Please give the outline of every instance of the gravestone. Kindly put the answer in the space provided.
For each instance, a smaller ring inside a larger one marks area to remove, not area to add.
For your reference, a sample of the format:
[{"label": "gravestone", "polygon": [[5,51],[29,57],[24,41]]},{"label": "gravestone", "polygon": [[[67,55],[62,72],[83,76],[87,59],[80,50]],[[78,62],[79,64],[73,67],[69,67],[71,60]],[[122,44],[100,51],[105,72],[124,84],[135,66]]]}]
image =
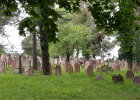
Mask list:
[{"label": "gravestone", "polygon": [[89,65],[87,69],[87,73],[89,77],[93,76],[93,66],[91,65]]},{"label": "gravestone", "polygon": [[66,73],[67,71],[70,75],[73,71],[73,68],[71,64],[68,62],[66,62]]},{"label": "gravestone", "polygon": [[12,59],[12,67],[15,68],[16,66],[16,59]]},{"label": "gravestone", "polygon": [[80,64],[76,61],[74,65],[75,71],[76,72],[80,72]]},{"label": "gravestone", "polygon": [[84,58],[82,58],[82,62],[85,67],[86,64],[86,59]]},{"label": "gravestone", "polygon": [[55,74],[56,76],[60,76],[61,74],[61,67],[58,65],[56,65],[55,70]]},{"label": "gravestone", "polygon": [[27,75],[28,75],[29,68],[31,67],[31,61],[28,56],[25,61],[25,69],[24,70]]},{"label": "gravestone", "polygon": [[43,73],[41,72],[43,72],[41,63],[38,59],[37,61],[37,65],[39,72]]},{"label": "gravestone", "polygon": [[5,73],[6,61],[6,55],[4,54],[1,55],[0,68],[0,73]]},{"label": "gravestone", "polygon": [[113,84],[114,83],[122,83],[124,80],[122,75],[118,74],[114,74],[112,77]]},{"label": "gravestone", "polygon": [[96,78],[96,80],[103,80],[103,76],[101,75],[97,75]]},{"label": "gravestone", "polygon": [[22,73],[22,67],[21,60],[21,56],[20,55],[16,55],[16,65],[14,69],[14,73],[18,74],[21,73]]},{"label": "gravestone", "polygon": [[28,75],[31,76],[34,74],[34,68],[33,67],[29,67],[28,71]]},{"label": "gravestone", "polygon": [[5,73],[5,63],[2,61],[0,61],[0,73]]},{"label": "gravestone", "polygon": [[133,84],[138,85],[140,85],[140,76],[135,76],[133,79]]},{"label": "gravestone", "polygon": [[10,56],[8,59],[8,65],[12,65],[12,58]]},{"label": "gravestone", "polygon": [[113,64],[114,66],[113,67],[115,71],[120,71],[120,65],[118,61],[117,61]]},{"label": "gravestone", "polygon": [[126,74],[126,78],[129,79],[133,79],[134,75],[135,74],[131,71],[127,71]]},{"label": "gravestone", "polygon": [[101,72],[109,73],[108,72],[108,66],[107,65],[103,65],[102,67],[101,65]]}]

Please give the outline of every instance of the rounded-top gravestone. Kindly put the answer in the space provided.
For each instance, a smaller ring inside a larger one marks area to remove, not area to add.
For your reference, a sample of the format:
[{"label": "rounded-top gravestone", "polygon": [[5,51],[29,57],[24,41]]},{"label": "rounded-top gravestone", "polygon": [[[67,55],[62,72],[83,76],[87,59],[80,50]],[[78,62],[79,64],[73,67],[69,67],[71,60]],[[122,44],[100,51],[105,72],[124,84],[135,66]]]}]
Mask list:
[{"label": "rounded-top gravestone", "polygon": [[122,75],[118,74],[114,74],[112,77],[113,84],[114,83],[122,83],[124,80]]}]

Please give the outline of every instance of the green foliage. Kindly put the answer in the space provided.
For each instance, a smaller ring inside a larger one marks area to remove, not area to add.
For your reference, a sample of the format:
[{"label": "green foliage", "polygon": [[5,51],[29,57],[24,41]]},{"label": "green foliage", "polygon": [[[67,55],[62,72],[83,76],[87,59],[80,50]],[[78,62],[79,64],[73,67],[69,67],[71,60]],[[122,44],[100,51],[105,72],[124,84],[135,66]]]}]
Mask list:
[{"label": "green foliage", "polygon": [[4,53],[5,53],[4,47],[2,46],[0,46],[0,55]]},{"label": "green foliage", "polygon": [[[22,42],[22,49],[24,50],[24,54],[32,56],[32,39],[30,38],[32,38],[30,34],[29,36],[25,37],[23,41]],[[41,56],[41,51],[39,39],[37,39],[37,56]]]},{"label": "green foliage", "polygon": [[60,40],[55,44],[51,44],[50,47],[50,54],[52,55],[57,54],[54,56],[62,55],[63,55],[63,56],[67,54],[71,55],[74,51],[74,49],[77,49],[78,51],[82,49],[84,47],[85,47],[87,39],[88,34],[89,36],[89,31],[87,27],[83,25],[76,23],[77,24],[73,23],[73,20],[75,19],[72,19],[78,16],[77,14],[65,14],[67,15],[63,16],[64,20],[59,21],[60,24],[58,24],[59,26],[59,32],[57,36],[57,38]]}]

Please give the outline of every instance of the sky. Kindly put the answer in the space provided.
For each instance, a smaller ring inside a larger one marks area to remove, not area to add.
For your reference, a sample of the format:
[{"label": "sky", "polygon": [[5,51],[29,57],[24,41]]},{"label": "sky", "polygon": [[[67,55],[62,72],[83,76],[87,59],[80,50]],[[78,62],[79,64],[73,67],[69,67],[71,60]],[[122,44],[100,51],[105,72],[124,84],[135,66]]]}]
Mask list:
[{"label": "sky", "polygon": [[9,52],[13,52],[22,53],[23,51],[21,45],[21,43],[24,38],[24,37],[19,36],[18,32],[17,27],[8,25],[4,25],[6,26],[3,28],[5,28],[5,32],[8,36],[8,38],[3,38],[4,44],[5,46],[6,44],[6,51]]}]

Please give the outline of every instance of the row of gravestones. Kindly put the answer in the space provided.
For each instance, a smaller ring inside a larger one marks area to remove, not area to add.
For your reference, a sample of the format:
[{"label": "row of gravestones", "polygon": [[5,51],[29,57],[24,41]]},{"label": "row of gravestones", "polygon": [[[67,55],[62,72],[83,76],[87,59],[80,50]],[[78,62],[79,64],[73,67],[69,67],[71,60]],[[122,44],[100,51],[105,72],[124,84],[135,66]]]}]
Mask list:
[{"label": "row of gravestones", "polygon": [[[33,67],[30,66],[32,66],[31,62],[31,58],[29,57],[18,55],[9,55],[11,56],[4,54],[2,54],[0,58],[0,73],[5,73],[5,70],[7,66],[11,65],[13,69],[13,72],[18,74],[19,73],[25,72],[25,73],[30,75],[34,73],[34,71]],[[38,63],[37,61],[39,71],[42,71],[41,62],[41,58],[38,58]]]},{"label": "row of gravestones", "polygon": [[[140,76],[134,76],[134,75],[133,71],[127,71],[126,74],[126,79],[129,79],[133,81],[133,84],[138,85],[140,85]],[[112,77],[112,81],[115,83],[125,82],[124,81],[123,76],[119,74],[114,74]]]},{"label": "row of gravestones", "polygon": [[[5,71],[6,64],[9,64],[7,65],[11,64],[14,70],[14,73],[22,73],[23,71],[22,67],[24,66],[25,70],[24,68],[25,73],[29,75],[33,75],[34,74],[34,70],[32,66],[31,68],[31,59],[28,57],[24,57],[23,55],[23,57],[19,55],[17,55],[14,57],[10,57],[5,55],[1,55],[0,60],[0,73],[4,73]],[[133,83],[137,85],[140,85],[140,76],[134,76],[133,72],[132,71],[128,71],[126,74],[126,78],[129,79],[133,79]],[[87,69],[87,75],[89,76],[93,76],[93,67],[95,66],[92,66],[96,63],[89,63]],[[123,81],[123,77],[120,75],[113,75],[112,78],[113,82],[121,82]],[[71,73],[73,72],[73,68],[71,64],[68,62],[66,62],[66,72]],[[74,64],[75,72],[80,72],[80,63],[77,62],[79,61],[75,61]],[[55,68],[55,73],[58,77],[59,76],[61,75],[61,68],[58,64]],[[38,67],[39,65],[38,69],[42,72],[41,62],[41,58],[40,60],[39,58],[40,62],[38,62]],[[99,75],[95,78],[98,80],[103,80],[103,77],[100,75]],[[107,70],[108,70],[107,66],[103,66],[102,68],[103,72]]]},{"label": "row of gravestones", "polygon": [[[134,73],[131,71],[127,71],[126,74],[126,78],[128,79],[132,79],[134,84],[136,85],[140,85],[140,76],[134,76]],[[114,83],[123,82],[124,80],[122,76],[122,75],[119,74],[115,74],[112,76],[112,80]],[[87,75],[91,77],[92,75],[93,77],[93,66],[91,65],[89,65],[87,69]],[[61,74],[61,68],[58,64],[55,68],[55,74],[58,76],[62,75]],[[80,64],[76,63],[75,64],[75,72],[80,72]],[[67,67],[68,67],[67,69],[66,69],[68,73],[72,73],[72,68],[73,67],[69,65],[71,64],[68,63]],[[96,80],[103,80],[103,76],[101,75],[97,75],[96,78]],[[71,67],[70,69],[69,67]]]}]

